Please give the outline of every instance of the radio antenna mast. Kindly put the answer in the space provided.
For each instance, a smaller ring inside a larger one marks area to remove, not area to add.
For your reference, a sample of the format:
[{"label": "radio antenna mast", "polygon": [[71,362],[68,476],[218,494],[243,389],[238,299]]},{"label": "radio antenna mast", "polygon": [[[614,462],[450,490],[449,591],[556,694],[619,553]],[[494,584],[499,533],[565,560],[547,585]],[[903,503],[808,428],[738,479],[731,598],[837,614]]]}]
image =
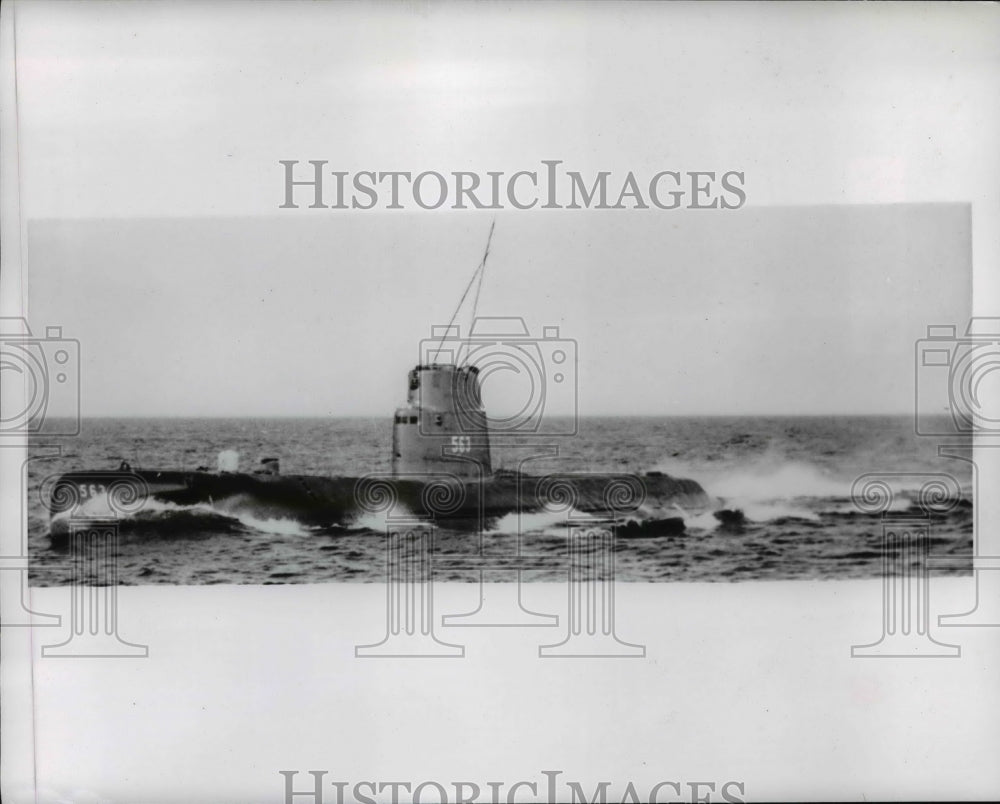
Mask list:
[{"label": "radio antenna mast", "polygon": [[490,252],[491,242],[495,227],[495,217],[491,225],[485,250],[481,261],[469,281],[449,322],[448,326],[443,332],[432,358],[432,363],[436,362],[444,342],[471,288],[478,278],[478,283],[472,310],[472,318],[470,324],[474,323],[487,260]]}]

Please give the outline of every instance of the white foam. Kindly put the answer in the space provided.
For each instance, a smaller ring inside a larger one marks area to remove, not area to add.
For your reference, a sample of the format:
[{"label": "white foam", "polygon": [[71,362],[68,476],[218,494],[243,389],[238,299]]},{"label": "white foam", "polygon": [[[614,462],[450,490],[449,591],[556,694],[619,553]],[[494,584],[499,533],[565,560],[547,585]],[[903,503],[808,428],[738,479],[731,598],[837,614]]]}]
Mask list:
[{"label": "white foam", "polygon": [[390,510],[394,512],[394,517],[406,516],[409,513],[405,507],[398,503],[385,511],[374,512],[366,511],[357,515],[352,522],[353,527],[362,528],[383,533],[387,532],[387,529],[392,523],[387,515]]},{"label": "white foam", "polygon": [[717,519],[712,512],[705,512],[695,516],[684,516],[685,527],[687,530],[709,532],[714,530],[722,523]]},{"label": "white foam", "polygon": [[235,518],[244,525],[255,530],[266,533],[285,536],[303,536],[308,534],[309,529],[297,520],[285,518],[261,518],[245,513],[235,513]]},{"label": "white foam", "polygon": [[798,498],[850,498],[852,479],[835,477],[826,469],[805,461],[794,460],[775,453],[768,453],[758,458],[719,466],[693,466],[671,459],[662,460],[655,468],[677,477],[689,477],[698,481],[709,494],[729,500],[774,501]]},{"label": "white foam", "polygon": [[562,526],[571,518],[575,520],[581,520],[589,518],[586,514],[575,510],[568,512],[557,512],[545,511],[519,514],[515,512],[504,515],[495,524],[493,528],[485,532],[495,534],[503,534],[535,532],[561,533],[565,532]]},{"label": "white foam", "polygon": [[774,500],[785,500],[798,497],[850,497],[851,484],[831,477],[823,470],[806,462],[788,461],[776,465],[766,461],[761,461],[726,472],[711,481],[711,493],[726,498],[763,501]]},{"label": "white foam", "polygon": [[240,453],[236,450],[228,449],[219,452],[217,462],[217,467],[219,472],[239,472]]},{"label": "white foam", "polygon": [[[834,477],[825,469],[807,462],[789,459],[776,453],[769,453],[758,458],[724,466],[691,467],[670,459],[661,462],[657,468],[675,476],[690,477],[698,481],[710,495],[724,499],[726,508],[741,510],[748,520],[759,523],[788,518],[818,521],[818,513],[795,500],[816,499],[850,499],[852,480]],[[685,514],[685,524],[690,529],[707,530],[714,529],[719,523],[711,514],[689,517]],[[899,501],[900,506],[908,503],[905,499]]]},{"label": "white foam", "polygon": [[[299,521],[290,518],[278,517],[261,517],[242,509],[238,502],[221,506],[204,503],[184,505],[149,497],[136,514],[158,514],[195,513],[221,516],[236,520],[247,527],[261,532],[285,536],[306,535],[310,530]],[[104,496],[95,496],[84,501],[74,509],[74,516],[87,515],[91,516],[108,515],[112,513]],[[68,518],[68,512],[61,512],[53,515],[53,520]]]},{"label": "white foam", "polygon": [[306,535],[309,530],[304,524],[292,518],[277,516],[261,516],[256,506],[251,502],[237,496],[212,505],[197,504],[187,509],[220,514],[235,519],[245,526],[258,531],[275,535],[290,536]]}]

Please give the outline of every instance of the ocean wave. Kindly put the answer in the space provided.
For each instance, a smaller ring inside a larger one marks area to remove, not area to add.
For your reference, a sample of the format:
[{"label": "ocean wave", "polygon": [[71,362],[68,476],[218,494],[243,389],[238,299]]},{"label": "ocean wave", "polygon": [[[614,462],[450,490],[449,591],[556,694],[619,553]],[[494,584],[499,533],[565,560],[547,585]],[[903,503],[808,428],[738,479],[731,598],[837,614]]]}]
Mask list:
[{"label": "ocean wave", "polygon": [[686,530],[698,532],[711,532],[715,530],[721,525],[721,521],[715,516],[713,512],[706,512],[696,515],[683,515]]},{"label": "ocean wave", "polygon": [[492,535],[503,534],[530,533],[540,533],[564,535],[567,522],[573,520],[584,521],[592,518],[586,514],[572,509],[568,512],[559,512],[543,511],[531,513],[520,513],[514,512],[500,517],[485,529],[485,533]]},{"label": "ocean wave", "polygon": [[[313,529],[297,520],[285,517],[266,517],[232,504],[214,504],[200,503],[185,505],[149,498],[137,512],[119,518],[125,532],[146,529],[165,532],[188,531],[194,533],[217,532],[229,532],[243,528],[267,534],[283,536],[305,536]],[[101,517],[111,513],[106,503],[99,496],[83,502],[74,512],[74,517],[84,516]],[[53,532],[63,531],[68,524],[68,513],[62,512],[52,515]]]},{"label": "ocean wave", "polygon": [[[852,485],[864,472],[852,473],[838,472],[811,462],[789,458],[777,452],[769,452],[757,457],[721,465],[708,463],[693,464],[670,457],[659,461],[654,469],[674,476],[689,477],[699,482],[709,494],[723,499],[728,503],[744,504],[786,502],[797,500],[833,500],[852,506]],[[906,510],[929,476],[938,472],[921,472],[870,472],[885,477],[895,496],[891,510]],[[963,499],[971,499],[972,483],[956,481]]]},{"label": "ocean wave", "polygon": [[758,523],[773,522],[773,521],[794,519],[810,521],[820,521],[819,513],[804,507],[786,503],[776,502],[774,503],[750,503],[739,506],[735,506],[741,509],[748,520]]},{"label": "ocean wave", "polygon": [[737,500],[748,502],[769,502],[799,498],[850,498],[852,479],[836,477],[826,469],[804,461],[789,459],[783,456],[769,453],[760,457],[723,466],[693,465],[674,459],[662,459],[654,469],[676,476],[690,477],[700,482],[708,493],[728,501]]}]

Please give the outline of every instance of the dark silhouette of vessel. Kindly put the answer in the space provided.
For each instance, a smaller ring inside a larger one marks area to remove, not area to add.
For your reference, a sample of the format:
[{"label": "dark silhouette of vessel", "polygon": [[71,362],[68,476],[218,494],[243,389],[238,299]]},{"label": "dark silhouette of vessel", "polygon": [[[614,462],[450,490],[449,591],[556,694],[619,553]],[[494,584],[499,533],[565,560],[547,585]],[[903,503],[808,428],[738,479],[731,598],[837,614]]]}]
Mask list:
[{"label": "dark silhouette of vessel", "polygon": [[[489,521],[514,512],[529,513],[555,509],[598,517],[620,518],[646,505],[659,512],[659,524],[633,523],[633,535],[659,535],[684,530],[677,513],[700,513],[718,507],[697,482],[654,471],[641,475],[580,472],[539,475],[492,468],[490,424],[481,397],[480,370],[453,354],[453,362],[437,362],[440,345],[429,360],[409,372],[406,404],[394,413],[391,472],[386,475],[344,476],[282,475],[278,458],[265,458],[257,472],[240,472],[236,453],[221,453],[217,470],[135,470],[124,462],[117,471],[73,471],[57,476],[43,486],[43,500],[50,513],[50,533],[55,541],[65,532],[65,515],[96,496],[134,504],[146,499],[183,506],[203,505],[224,513],[247,512],[258,518],[288,518],[310,526],[350,526],[366,511],[376,511],[388,501],[416,517],[428,517],[479,530]],[[475,280],[481,282],[490,243],[452,318],[452,324]]]}]

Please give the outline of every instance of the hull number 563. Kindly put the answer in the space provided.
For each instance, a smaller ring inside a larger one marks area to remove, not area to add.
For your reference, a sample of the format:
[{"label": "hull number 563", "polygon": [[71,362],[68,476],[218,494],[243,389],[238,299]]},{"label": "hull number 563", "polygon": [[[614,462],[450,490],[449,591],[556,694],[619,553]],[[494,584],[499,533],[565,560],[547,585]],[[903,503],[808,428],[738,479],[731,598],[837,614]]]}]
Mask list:
[{"label": "hull number 563", "polygon": [[451,437],[451,445],[453,452],[460,454],[468,454],[471,450],[471,437],[469,436],[456,435]]}]

